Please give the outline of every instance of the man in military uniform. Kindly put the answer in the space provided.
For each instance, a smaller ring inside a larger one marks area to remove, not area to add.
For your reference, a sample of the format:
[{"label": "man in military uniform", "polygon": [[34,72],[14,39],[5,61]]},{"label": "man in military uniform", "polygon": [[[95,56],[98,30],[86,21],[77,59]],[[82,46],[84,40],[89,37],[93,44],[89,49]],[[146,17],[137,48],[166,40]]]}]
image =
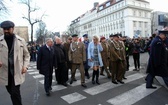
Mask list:
[{"label": "man in military uniform", "polygon": [[[72,70],[72,66],[71,62],[70,62],[68,57],[68,53],[70,46],[70,45],[72,42],[72,37],[68,37],[67,41],[64,43],[63,44],[65,50],[67,63],[67,69],[68,69]],[[76,79],[75,78],[75,80],[76,80]]]},{"label": "man in military uniform", "polygon": [[105,37],[101,37],[100,39],[103,50],[101,53],[103,64],[104,65],[101,69],[101,71],[100,75],[103,75],[104,77],[103,71],[105,70],[107,74],[107,77],[110,78],[111,76],[111,75],[109,71],[109,46],[107,42],[106,43],[106,38]]},{"label": "man in military uniform", "polygon": [[151,44],[150,49],[150,54],[147,70],[148,76],[147,74],[146,81],[147,81],[146,84],[146,88],[151,89],[156,89],[157,87],[152,86],[153,80],[155,76],[161,76],[165,82],[168,87],[168,60],[167,62],[168,56],[168,47],[166,46],[167,44],[163,41],[166,41],[166,33],[168,36],[168,31],[159,31],[159,35],[154,38]]},{"label": "man in military uniform", "polygon": [[124,84],[123,80],[122,82],[123,74],[123,67],[121,55],[121,48],[119,40],[119,38],[118,34],[114,34],[116,35],[113,35],[113,40],[111,40],[110,45],[110,68],[112,75],[112,83],[117,84],[118,84],[118,82],[122,84]]},{"label": "man in military uniform", "polygon": [[83,64],[84,63],[86,62],[86,58],[85,45],[81,42],[78,41],[78,36],[77,34],[73,34],[72,37],[73,41],[70,46],[69,53],[69,59],[72,63],[71,79],[70,84],[72,84],[74,80],[76,71],[76,69],[79,69],[81,74],[81,86],[86,87],[87,87],[85,83],[84,67]]},{"label": "man in military uniform", "polygon": [[86,61],[84,65],[85,75],[87,78],[88,80],[90,77],[90,76],[88,72],[88,71],[90,67],[88,66],[88,62],[87,57],[88,59],[88,53],[87,55],[88,51],[88,47],[89,43],[88,34],[84,34],[83,36],[84,40],[83,42],[85,45],[86,57]]}]

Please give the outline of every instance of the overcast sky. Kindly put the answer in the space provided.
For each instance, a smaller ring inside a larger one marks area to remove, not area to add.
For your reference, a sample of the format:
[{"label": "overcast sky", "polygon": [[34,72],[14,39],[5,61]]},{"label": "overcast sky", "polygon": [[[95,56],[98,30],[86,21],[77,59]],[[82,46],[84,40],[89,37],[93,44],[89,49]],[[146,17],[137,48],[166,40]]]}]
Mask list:
[{"label": "overcast sky", "polygon": [[[99,5],[107,0],[34,0],[32,1],[36,1],[36,5],[42,9],[36,14],[35,15],[36,17],[41,16],[38,14],[41,13],[40,14],[45,12],[45,13],[47,16],[43,19],[47,26],[48,30],[53,31],[60,31],[60,32],[64,31],[71,22],[73,20],[79,16],[83,14],[89,10],[93,8],[94,1],[95,2],[99,2]],[[19,4],[18,4],[17,0],[11,0],[13,1],[11,4],[10,0],[5,0],[11,10],[11,16],[7,16],[4,20],[9,19],[13,21],[14,21],[17,26],[28,25],[27,21],[21,18],[25,12],[24,9],[24,7]],[[167,3],[168,5],[168,0],[146,0],[150,2],[150,7],[156,11],[161,11],[168,12],[168,8]]]}]

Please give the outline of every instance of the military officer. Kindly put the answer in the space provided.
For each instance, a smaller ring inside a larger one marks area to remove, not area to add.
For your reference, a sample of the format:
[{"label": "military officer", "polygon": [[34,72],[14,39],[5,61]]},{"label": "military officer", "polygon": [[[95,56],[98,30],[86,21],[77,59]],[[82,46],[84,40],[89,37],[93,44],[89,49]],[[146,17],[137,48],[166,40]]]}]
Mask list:
[{"label": "military officer", "polygon": [[118,34],[114,34],[113,36],[113,40],[111,40],[110,45],[110,67],[109,65],[112,75],[112,83],[117,84],[118,84],[118,82],[122,84],[124,84],[123,80],[122,82],[123,75],[122,71],[123,67],[121,55],[121,48],[119,40],[119,36]]},{"label": "military officer", "polygon": [[107,77],[110,78],[111,76],[111,75],[109,71],[109,46],[107,42],[106,43],[106,38],[105,37],[101,37],[100,39],[103,50],[101,53],[103,64],[104,65],[101,69],[101,71],[100,75],[104,75],[103,72],[105,70],[107,74]]},{"label": "military officer", "polygon": [[[84,40],[83,43],[85,44],[86,58],[87,59],[88,57],[88,53],[87,55],[89,42],[88,35],[89,34],[84,34],[83,36]],[[90,76],[88,72],[89,68],[90,68],[88,64],[88,60],[86,60],[85,64],[84,65],[85,75],[87,78],[88,80],[90,77]]]},{"label": "military officer", "polygon": [[81,74],[81,86],[85,87],[85,88],[87,87],[85,83],[85,80],[84,67],[83,63],[86,62],[86,58],[85,45],[81,42],[78,41],[78,36],[77,34],[73,34],[72,37],[73,42],[71,43],[69,51],[69,59],[72,63],[72,67],[71,76],[70,84],[72,84],[74,80],[76,71],[76,69],[79,69]]},{"label": "military officer", "polygon": [[[67,65],[67,69],[71,69],[70,70],[72,69],[72,65],[70,61],[69,63],[68,53],[70,46],[70,45],[72,42],[72,37],[68,37],[67,41],[64,43],[63,44],[66,55]],[[76,79],[75,78],[75,80],[76,80]]]},{"label": "military officer", "polygon": [[161,76],[165,82],[168,87],[168,80],[167,82],[168,74],[168,63],[167,59],[168,55],[168,49],[165,43],[164,42],[166,39],[166,33],[168,36],[168,31],[159,31],[159,35],[154,38],[151,44],[150,49],[150,54],[147,70],[148,76],[147,74],[146,81],[147,81],[146,84],[146,88],[151,89],[155,89],[158,87],[152,86],[153,80],[155,76]]}]

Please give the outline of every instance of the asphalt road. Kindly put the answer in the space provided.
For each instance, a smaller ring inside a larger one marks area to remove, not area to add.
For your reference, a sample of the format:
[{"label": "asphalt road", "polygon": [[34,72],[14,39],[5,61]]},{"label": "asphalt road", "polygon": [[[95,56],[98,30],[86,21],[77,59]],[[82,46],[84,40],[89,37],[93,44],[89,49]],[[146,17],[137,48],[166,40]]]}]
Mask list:
[{"label": "asphalt road", "polygon": [[[100,85],[93,85],[91,82],[91,77],[90,80],[86,79],[87,88],[85,88],[81,87],[80,82],[80,74],[78,70],[76,74],[77,81],[67,87],[65,87],[61,85],[57,85],[54,74],[53,75],[53,82],[52,87],[53,89],[50,97],[49,97],[45,95],[44,86],[44,81],[43,76],[38,73],[38,70],[36,70],[36,63],[32,61],[28,71],[26,75],[26,81],[21,86],[21,90],[23,105],[168,105],[168,90],[163,86],[156,80],[154,80],[154,85],[157,86],[157,89],[146,89],[145,86],[145,81],[144,79],[146,75],[145,72],[146,65],[148,59],[148,55],[147,53],[143,53],[142,55],[141,53],[141,69],[139,72],[135,71],[131,71],[134,69],[132,56],[130,56],[130,70],[126,72],[126,76],[127,78],[128,79],[124,80],[125,84],[118,84],[116,85],[111,83],[111,79],[109,79],[105,76],[100,76]],[[0,105],[12,105],[10,97],[5,88],[5,86],[0,85]],[[90,69],[90,74],[91,76],[92,72]]]}]

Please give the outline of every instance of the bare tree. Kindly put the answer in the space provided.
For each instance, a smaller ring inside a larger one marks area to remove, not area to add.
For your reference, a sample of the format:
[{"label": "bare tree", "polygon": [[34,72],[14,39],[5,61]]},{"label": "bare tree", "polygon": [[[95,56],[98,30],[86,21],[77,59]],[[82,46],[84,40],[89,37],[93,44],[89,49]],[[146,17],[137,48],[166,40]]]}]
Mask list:
[{"label": "bare tree", "polygon": [[33,28],[34,24],[35,24],[42,21],[42,19],[45,15],[46,14],[42,14],[41,17],[37,18],[33,19],[35,18],[31,18],[33,17],[32,14],[32,13],[37,11],[41,9],[37,7],[33,7],[31,4],[31,0],[20,0],[20,3],[26,5],[27,7],[27,13],[28,11],[27,16],[23,16],[23,19],[26,19],[30,25],[31,29],[31,40],[33,43],[33,30],[34,32]]},{"label": "bare tree", "polygon": [[40,23],[39,21],[39,26],[37,30],[36,31],[37,43],[43,44],[45,40],[44,41],[46,34],[47,30],[46,29],[46,25],[42,20]]},{"label": "bare tree", "polygon": [[67,27],[69,28],[68,29],[67,33],[71,35],[74,34],[80,34],[80,30],[79,32],[78,28],[76,28],[76,25],[71,25]]},{"label": "bare tree", "polygon": [[[0,16],[1,14],[0,19],[5,17],[9,12],[9,8],[7,8],[7,5],[6,5],[4,0],[0,0]],[[11,1],[13,0],[9,0]]]}]

